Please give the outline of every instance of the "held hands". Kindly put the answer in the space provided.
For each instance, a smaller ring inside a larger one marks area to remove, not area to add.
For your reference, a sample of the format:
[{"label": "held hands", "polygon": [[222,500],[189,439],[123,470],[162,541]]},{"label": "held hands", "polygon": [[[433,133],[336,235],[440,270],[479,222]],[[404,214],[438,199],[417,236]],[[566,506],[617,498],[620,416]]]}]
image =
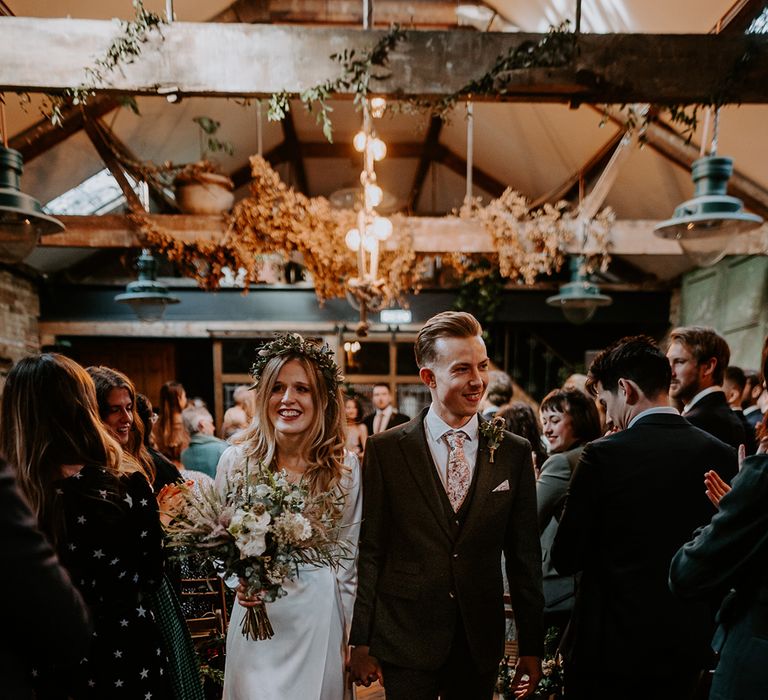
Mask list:
[{"label": "held hands", "polygon": [[368,646],[354,646],[351,651],[349,661],[347,668],[351,675],[352,679],[356,685],[363,685],[367,687],[378,680],[383,686],[383,677],[380,665],[375,657],[370,656]]},{"label": "held hands", "polygon": [[536,689],[542,676],[541,661],[539,657],[531,656],[520,656],[515,667],[515,673],[512,682],[512,688],[515,698],[521,699],[530,696]]}]

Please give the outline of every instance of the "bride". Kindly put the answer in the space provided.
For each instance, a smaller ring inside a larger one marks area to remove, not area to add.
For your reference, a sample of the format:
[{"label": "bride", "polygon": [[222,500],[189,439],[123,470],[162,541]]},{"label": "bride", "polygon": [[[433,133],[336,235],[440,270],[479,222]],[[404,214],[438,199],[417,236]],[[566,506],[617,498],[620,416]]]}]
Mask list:
[{"label": "bride", "polygon": [[269,640],[251,641],[240,630],[246,607],[257,603],[257,597],[248,597],[242,585],[238,589],[227,635],[224,700],[340,700],[351,695],[344,678],[347,637],[356,591],[356,552],[361,510],[360,477],[358,457],[344,450],[344,408],[340,385],[342,378],[329,347],[321,347],[288,333],[261,347],[251,372],[256,380],[254,419],[237,445],[222,453],[215,480],[219,489],[225,489],[228,475],[244,468],[245,460],[286,472],[290,481],[302,483],[314,494],[335,490],[341,498],[338,514],[350,553],[336,571],[328,567],[300,567],[297,578],[283,583],[288,595],[265,605],[275,635]]}]

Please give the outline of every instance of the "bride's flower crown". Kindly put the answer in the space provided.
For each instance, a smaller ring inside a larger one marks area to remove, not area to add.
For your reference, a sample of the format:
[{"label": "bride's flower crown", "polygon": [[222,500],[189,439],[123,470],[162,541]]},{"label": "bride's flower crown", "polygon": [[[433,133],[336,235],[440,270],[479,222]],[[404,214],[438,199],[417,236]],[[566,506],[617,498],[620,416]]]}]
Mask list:
[{"label": "bride's flower crown", "polygon": [[325,380],[330,393],[334,393],[338,387],[344,380],[344,376],[335,361],[335,353],[327,343],[321,346],[305,339],[297,333],[278,334],[275,339],[261,346],[257,352],[257,357],[251,368],[250,373],[254,380],[253,389],[257,386],[261,378],[264,368],[271,359],[278,356],[293,355],[306,357],[318,367]]}]

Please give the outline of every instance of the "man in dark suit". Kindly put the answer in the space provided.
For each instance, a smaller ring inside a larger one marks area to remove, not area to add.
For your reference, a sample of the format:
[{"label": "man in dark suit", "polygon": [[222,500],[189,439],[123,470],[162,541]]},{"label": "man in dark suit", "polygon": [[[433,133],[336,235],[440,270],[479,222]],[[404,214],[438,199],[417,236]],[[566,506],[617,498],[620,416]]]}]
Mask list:
[{"label": "man in dark suit", "polygon": [[723,389],[726,400],[734,414],[738,418],[742,425],[745,435],[745,441],[746,455],[754,455],[757,449],[757,441],[754,428],[743,412],[741,405],[742,397],[746,387],[746,376],[744,371],[740,368],[730,364],[725,370],[723,382]]},{"label": "man in dark suit", "polygon": [[541,675],[540,658],[543,648],[541,570],[534,477],[528,442],[479,419],[478,410],[487,382],[489,362],[478,321],[465,312],[443,312],[428,321],[418,335],[415,349],[421,379],[430,390],[433,404],[413,421],[367,440],[364,462],[364,502],[358,566],[358,590],[350,636],[352,676],[366,685],[379,677],[391,700],[491,700],[505,641],[501,556],[503,552],[518,632],[519,658],[514,681],[523,698],[533,692]]},{"label": "man in dark suit", "polygon": [[365,416],[362,421],[367,427],[369,436],[406,423],[410,420],[409,416],[397,412],[392,403],[392,397],[389,385],[385,383],[378,383],[374,385],[372,396],[372,401],[375,411]]},{"label": "man in dark suit", "polygon": [[754,370],[745,370],[746,385],[742,397],[742,407],[745,417],[753,429],[761,423],[763,419],[763,414],[757,404],[757,401],[762,391],[762,380],[759,373]]},{"label": "man in dark suit", "polygon": [[582,572],[572,616],[561,647],[565,662],[566,693],[569,700],[620,698],[624,700],[683,700],[689,697],[707,660],[712,627],[712,614],[707,604],[678,601],[671,595],[667,583],[669,564],[675,552],[695,528],[708,522],[714,511],[702,488],[705,471],[714,468],[729,477],[737,471],[735,450],[684,420],[667,402],[671,368],[663,353],[651,339],[641,336],[624,339],[597,355],[590,368],[590,385],[605,409],[608,420],[621,430],[586,445],[574,472],[552,552],[552,563],[561,575]]},{"label": "man in dark suit", "polygon": [[682,415],[691,423],[737,449],[739,445],[745,443],[746,435],[740,420],[734,414],[727,402],[722,387],[725,371],[730,359],[730,350],[726,341],[711,328],[692,326],[678,328],[672,331],[667,355],[672,373],[669,395],[672,400],[683,404]]},{"label": "man in dark suit", "polygon": [[733,488],[725,494],[719,504],[719,511],[708,525],[698,532],[694,540],[688,543],[675,555],[670,568],[670,587],[680,597],[706,599],[727,594],[718,614],[719,627],[712,644],[720,654],[709,697],[713,700],[754,700],[765,697],[768,692],[768,455],[756,455],[745,460],[742,469],[733,481]]},{"label": "man in dark suit", "polygon": [[59,563],[50,545],[38,529],[33,515],[17,490],[10,468],[0,459],[0,556],[5,572],[0,579],[0,595],[5,604],[3,631],[3,640],[0,644],[0,697],[16,700],[25,700],[33,697],[31,682],[36,675],[42,675],[54,667],[75,666],[87,653],[91,641],[88,611],[80,595]]}]

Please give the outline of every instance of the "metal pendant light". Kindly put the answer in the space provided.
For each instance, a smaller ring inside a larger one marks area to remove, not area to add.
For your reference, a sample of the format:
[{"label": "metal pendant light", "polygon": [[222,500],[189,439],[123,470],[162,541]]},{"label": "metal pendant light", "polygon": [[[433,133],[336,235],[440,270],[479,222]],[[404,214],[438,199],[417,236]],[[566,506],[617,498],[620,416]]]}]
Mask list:
[{"label": "metal pendant light", "polygon": [[601,294],[598,286],[589,281],[585,268],[585,259],[582,255],[570,259],[571,281],[561,286],[558,294],[547,298],[546,303],[551,306],[560,308],[568,322],[578,325],[588,322],[594,315],[598,307],[612,305],[612,298],[607,295]]},{"label": "metal pendant light", "polygon": [[37,244],[41,235],[63,231],[65,227],[60,221],[43,213],[40,203],[32,197],[20,191],[20,179],[23,167],[23,160],[20,152],[0,145],[0,262],[13,263],[21,261],[30,254]]},{"label": "metal pendant light", "polygon": [[716,155],[719,111],[715,115],[715,123],[711,154],[701,157],[692,164],[692,178],[695,185],[694,197],[676,207],[672,218],[658,224],[653,230],[657,236],[678,241],[684,252],[698,265],[707,266],[715,264],[727,254],[729,244],[733,236],[750,231],[761,225],[763,221],[761,217],[744,211],[742,200],[727,195],[727,183],[733,171],[733,162],[730,158]]},{"label": "metal pendant light", "polygon": [[179,303],[179,299],[170,294],[167,288],[156,280],[157,262],[149,249],[143,249],[137,261],[138,280],[129,283],[125,292],[116,296],[114,300],[119,303],[125,303],[130,305],[139,320],[146,322],[158,321],[163,317],[167,305]]}]

